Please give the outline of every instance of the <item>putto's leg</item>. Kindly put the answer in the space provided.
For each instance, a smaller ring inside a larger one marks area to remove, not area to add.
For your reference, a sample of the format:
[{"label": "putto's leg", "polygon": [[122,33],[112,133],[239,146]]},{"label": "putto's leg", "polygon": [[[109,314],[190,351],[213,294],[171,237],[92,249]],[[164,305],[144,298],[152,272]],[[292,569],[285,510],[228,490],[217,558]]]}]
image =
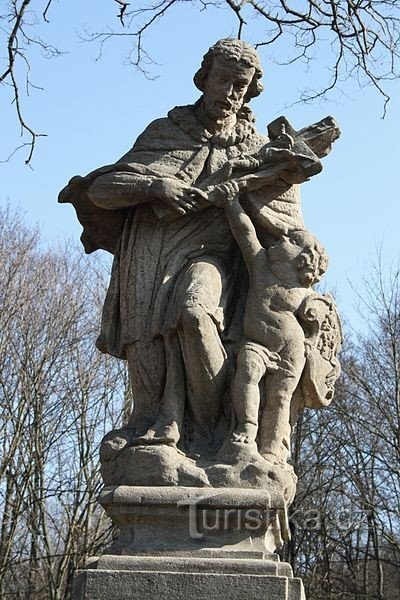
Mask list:
[{"label": "putto's leg", "polygon": [[265,365],[263,359],[255,352],[243,346],[237,357],[237,368],[232,388],[232,400],[235,414],[237,421],[237,425],[232,434],[232,441],[243,443],[250,443],[256,440],[258,428],[258,420],[260,400],[259,387],[259,383],[265,373]]},{"label": "putto's leg", "polygon": [[284,358],[282,362],[283,369],[269,375],[266,380],[266,402],[261,421],[260,430],[260,445],[259,450],[261,455],[270,460],[286,461],[290,454],[290,436],[291,432],[290,421],[290,406],[292,397],[298,385],[305,362],[303,342],[297,344],[293,342],[291,349],[290,362]]}]

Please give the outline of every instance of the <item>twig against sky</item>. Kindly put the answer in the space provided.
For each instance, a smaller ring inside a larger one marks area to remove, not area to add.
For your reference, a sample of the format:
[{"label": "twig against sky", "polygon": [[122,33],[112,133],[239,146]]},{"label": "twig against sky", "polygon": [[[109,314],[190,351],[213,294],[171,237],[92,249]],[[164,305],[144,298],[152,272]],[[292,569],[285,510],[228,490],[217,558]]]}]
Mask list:
[{"label": "twig against sky", "polygon": [[[101,57],[104,46],[121,37],[131,40],[128,61],[147,76],[151,78],[152,51],[147,36],[165,18],[174,19],[181,7],[190,4],[193,9],[204,12],[211,8],[233,12],[237,23],[236,36],[243,38],[258,36],[255,46],[274,48],[276,62],[280,64],[291,64],[298,61],[307,63],[315,59],[315,51],[320,47],[329,48],[329,62],[324,65],[325,80],[318,89],[304,89],[299,101],[312,101],[323,96],[347,79],[355,79],[361,87],[371,84],[383,98],[384,112],[390,98],[387,83],[399,77],[400,17],[400,3],[396,0],[195,0],[189,3],[185,0],[152,0],[136,3],[119,0],[108,0],[116,8],[114,22],[106,22],[102,30],[86,31],[84,39],[99,43],[99,57]],[[11,86],[16,116],[24,139],[21,147],[27,147],[28,153],[25,163],[30,164],[38,137],[44,136],[29,122],[27,97],[34,86],[30,77],[30,59],[33,46],[39,46],[46,57],[60,55],[60,50],[35,34],[35,28],[42,23],[51,24],[50,12],[58,7],[52,0],[9,0],[0,14],[0,29],[3,61],[0,65],[0,84]]]}]

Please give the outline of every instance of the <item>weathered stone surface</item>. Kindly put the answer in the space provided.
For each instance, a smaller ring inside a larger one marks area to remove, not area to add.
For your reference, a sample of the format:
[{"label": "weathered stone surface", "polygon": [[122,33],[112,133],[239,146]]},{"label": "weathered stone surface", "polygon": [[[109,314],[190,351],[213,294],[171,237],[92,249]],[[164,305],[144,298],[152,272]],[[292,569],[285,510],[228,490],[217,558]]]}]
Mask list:
[{"label": "weathered stone surface", "polygon": [[[298,131],[282,116],[268,125],[268,137],[257,132],[248,101],[261,93],[262,68],[255,48],[240,40],[228,39],[217,42],[206,54],[193,82],[203,94],[194,105],[174,107],[165,118],[154,120],[118,162],[93,171],[85,177],[74,177],[60,194],[60,201],[73,203],[84,229],[82,241],[88,253],[102,247],[115,255],[97,346],[102,351],[128,361],[135,407],[126,425],[106,435],[101,445],[102,474],[106,487],[100,501],[121,532],[118,539],[94,568],[78,576],[76,596],[93,599],[138,597],[199,598],[257,598],[299,600],[303,594],[300,582],[275,570],[276,564],[242,562],[234,568],[231,555],[244,552],[269,554],[288,537],[286,510],[295,495],[296,476],[290,463],[290,435],[299,411],[305,407],[320,408],[331,403],[340,369],[337,357],[342,339],[340,320],[332,297],[313,290],[327,269],[327,255],[321,243],[305,229],[300,202],[300,185],[321,171],[321,160],[341,133],[332,117]],[[205,551],[230,554],[219,574],[211,556],[203,563]],[[162,562],[172,570],[155,574],[149,555],[166,553]],[[216,525],[210,528],[202,517],[211,518]],[[249,527],[260,514],[258,529]],[[187,553],[174,563],[170,556]]]},{"label": "weathered stone surface", "polygon": [[[128,446],[115,453],[112,460],[103,461],[102,470],[103,481],[107,485],[179,485],[184,486],[191,485],[198,487],[211,485],[204,469],[197,465],[195,460],[191,459],[174,447],[158,444],[160,445]],[[109,442],[103,442],[103,449]],[[120,431],[116,431],[116,435],[120,437]],[[107,435],[110,436],[115,432],[111,432]]]},{"label": "weathered stone surface", "polygon": [[273,561],[272,555],[267,558],[247,558],[240,553],[240,557],[223,557],[223,551],[218,551],[218,558],[216,551],[214,556],[176,556],[146,556],[104,555],[99,559],[95,568],[102,570],[128,570],[137,572],[144,571],[168,572],[172,573],[187,572],[226,574],[249,574],[290,577],[294,576],[289,564],[280,562],[276,557]]},{"label": "weathered stone surface", "polygon": [[296,478],[288,464],[291,427],[303,406],[320,407],[330,403],[339,369],[336,356],[341,342],[340,322],[332,299],[312,290],[327,268],[327,256],[321,244],[305,229],[301,213],[299,185],[322,170],[321,160],[341,133],[331,117],[298,131],[282,116],[268,125],[268,137],[257,133],[248,101],[262,91],[262,68],[256,50],[241,40],[221,40],[207,52],[194,79],[203,96],[192,106],[176,107],[165,117],[150,124],[120,162],[97,169],[84,178],[74,177],[60,195],[60,202],[72,202],[84,227],[83,241],[88,252],[102,247],[115,253],[110,285],[104,307],[99,349],[128,361],[136,407],[125,428],[108,433],[101,446],[102,473],[106,485],[159,485],[228,486],[280,489],[289,504],[293,498]]},{"label": "weathered stone surface", "polygon": [[148,487],[118,486],[104,489],[99,500],[121,532],[118,539],[101,557],[89,561],[86,570],[77,573],[75,579],[74,600],[101,600],[105,598],[125,599],[129,597],[148,598],[152,595],[170,600],[212,597],[227,598],[231,586],[233,597],[245,596],[299,600],[303,599],[301,582],[294,578],[289,564],[280,562],[273,550],[286,536],[286,504],[281,494],[252,489],[223,488],[219,489],[176,486],[158,486]]},{"label": "weathered stone surface", "polygon": [[217,549],[229,552],[231,557],[241,553],[256,553],[256,558],[272,553],[287,537],[288,530],[285,498],[278,492],[271,492],[256,489],[175,487],[159,486],[147,487],[117,486],[104,489],[100,496],[99,501],[119,530],[119,537],[108,550],[106,554],[127,555],[135,556],[141,553],[165,552],[166,554],[188,552],[195,555]]},{"label": "weathered stone surface", "polygon": [[[175,486],[249,488],[264,489],[281,493],[289,505],[293,500],[297,479],[291,466],[285,462],[273,462],[260,456],[256,443],[243,444],[230,440],[225,442],[214,461],[199,457],[191,459],[175,447],[160,444],[156,445],[123,446],[119,440],[127,438],[126,429],[110,431],[102,446],[103,461],[102,468],[102,476],[106,485],[123,485],[134,486],[143,485],[158,486],[162,485]],[[106,454],[107,460],[103,459]]]},{"label": "weathered stone surface", "polygon": [[149,571],[139,572],[107,570],[87,570],[77,572],[75,580],[74,600],[83,600],[152,600],[156,598],[160,600],[208,600],[213,597],[222,600],[241,600],[245,597],[249,600],[305,600],[302,583],[299,579],[276,576],[240,574],[193,573],[189,572],[173,573],[156,573]]}]

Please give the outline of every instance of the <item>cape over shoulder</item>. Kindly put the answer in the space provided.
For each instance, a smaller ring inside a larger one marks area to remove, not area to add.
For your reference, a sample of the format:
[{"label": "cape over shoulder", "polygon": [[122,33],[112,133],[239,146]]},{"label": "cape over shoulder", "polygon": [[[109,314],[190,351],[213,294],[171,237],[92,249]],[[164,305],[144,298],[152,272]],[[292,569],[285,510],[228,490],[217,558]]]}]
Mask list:
[{"label": "cape over shoulder", "polygon": [[[168,117],[164,117],[151,122],[139,136],[134,145],[123,157],[114,164],[103,166],[91,172],[84,177],[76,176],[71,179],[66,187],[61,190],[58,199],[59,203],[69,203],[74,206],[79,221],[83,227],[81,241],[87,254],[102,248],[114,254],[121,235],[126,217],[130,209],[122,209],[108,210],[98,207],[91,202],[87,193],[89,188],[96,178],[104,174],[122,172],[135,172],[141,174],[156,175],[156,170],[151,167],[165,152],[184,149],[189,150],[194,150],[202,145],[200,139],[195,140]],[[187,113],[190,107],[183,107]]]},{"label": "cape over shoulder", "polygon": [[87,191],[97,177],[109,173],[128,172],[159,177],[174,176],[181,165],[202,148],[215,146],[226,147],[249,143],[252,138],[257,138],[257,145],[260,145],[259,136],[256,132],[250,109],[245,108],[243,117],[239,117],[235,128],[227,134],[212,135],[196,118],[194,111],[195,105],[177,106],[169,112],[167,117],[157,119],[150,123],[139,136],[131,149],[116,163],[98,168],[84,177],[73,177],[68,184],[59,194],[59,202],[72,204],[76,211],[78,219],[83,227],[81,240],[87,254],[99,249],[103,249],[115,254],[127,214],[133,209],[114,209],[108,210],[95,206],[88,197]]}]

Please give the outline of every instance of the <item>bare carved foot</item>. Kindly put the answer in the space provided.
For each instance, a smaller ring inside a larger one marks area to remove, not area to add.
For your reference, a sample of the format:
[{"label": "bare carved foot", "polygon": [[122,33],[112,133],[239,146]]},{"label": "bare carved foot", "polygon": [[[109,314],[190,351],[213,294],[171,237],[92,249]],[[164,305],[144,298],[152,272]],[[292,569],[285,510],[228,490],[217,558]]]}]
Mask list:
[{"label": "bare carved foot", "polygon": [[113,430],[107,434],[103,439],[100,446],[100,459],[103,464],[114,459],[116,455],[126,447],[131,445],[135,437],[135,430],[129,427],[126,427],[115,430]]},{"label": "bare carved foot", "polygon": [[180,434],[177,423],[174,421],[169,423],[161,422],[157,422],[151,427],[148,430],[144,435],[135,439],[134,445],[142,445],[140,444],[148,445],[163,444],[175,446],[179,440]]},{"label": "bare carved foot", "polygon": [[254,442],[256,439],[257,431],[258,427],[252,423],[245,423],[238,426],[232,434],[231,439],[234,442],[248,444]]}]

